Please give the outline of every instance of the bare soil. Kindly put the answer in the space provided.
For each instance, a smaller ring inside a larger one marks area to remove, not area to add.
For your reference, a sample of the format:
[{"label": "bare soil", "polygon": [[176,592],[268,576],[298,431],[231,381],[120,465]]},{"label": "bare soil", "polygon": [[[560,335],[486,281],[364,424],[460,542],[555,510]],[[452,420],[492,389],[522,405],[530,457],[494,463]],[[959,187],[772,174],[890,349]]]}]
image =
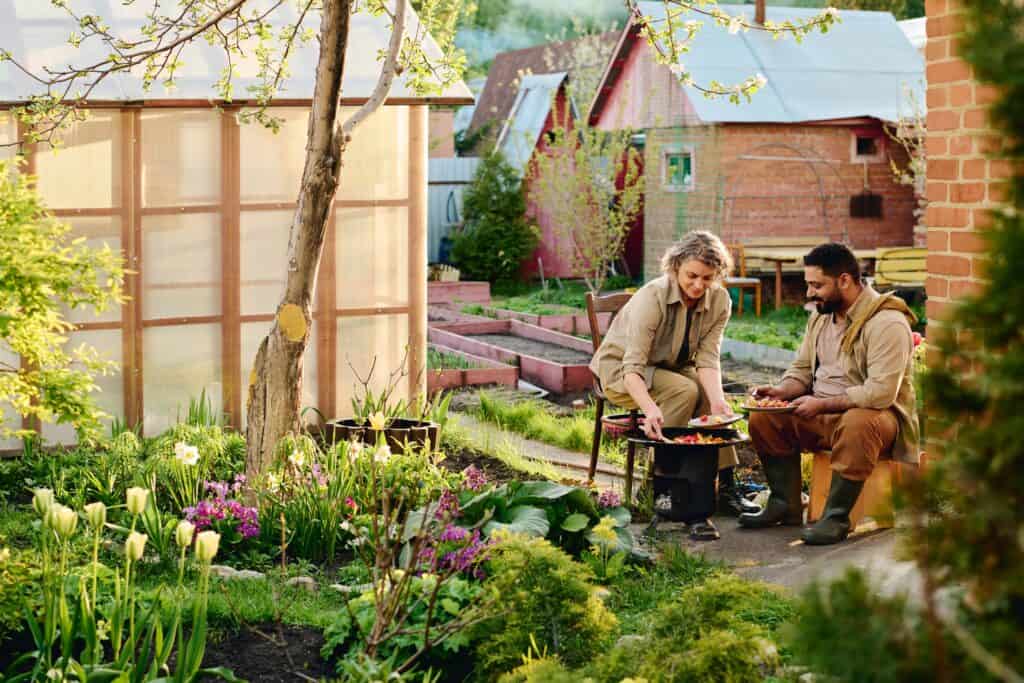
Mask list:
[{"label": "bare soil", "polygon": [[456,452],[446,451],[446,458],[439,464],[444,468],[454,472],[461,472],[472,464],[483,471],[488,481],[497,484],[506,483],[510,481],[524,481],[536,478],[510,467],[500,460],[472,450],[464,450]]},{"label": "bare soil", "polygon": [[[252,683],[291,683],[302,680],[319,680],[336,676],[334,667],[320,657],[320,651],[324,641],[321,630],[306,626],[284,626],[279,634],[275,624],[269,623],[241,629],[228,635],[223,639],[209,642],[203,662],[203,668],[223,666],[232,670],[235,675]],[[212,677],[203,680],[220,680]]]},{"label": "bare soil", "polygon": [[591,359],[591,355],[583,352],[546,342],[542,342],[513,335],[497,334],[482,334],[480,335],[472,335],[471,338],[503,348],[514,352],[532,356],[567,365],[588,365]]}]

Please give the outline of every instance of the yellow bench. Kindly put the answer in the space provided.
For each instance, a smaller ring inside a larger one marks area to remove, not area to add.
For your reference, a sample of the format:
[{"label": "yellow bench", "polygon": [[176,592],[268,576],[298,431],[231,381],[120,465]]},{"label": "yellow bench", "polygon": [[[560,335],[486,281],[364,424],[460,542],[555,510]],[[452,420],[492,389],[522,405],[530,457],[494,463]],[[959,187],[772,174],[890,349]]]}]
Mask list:
[{"label": "yellow bench", "polygon": [[[866,482],[850,515],[851,531],[855,530],[864,517],[872,518],[878,528],[892,528],[895,523],[892,494],[894,484],[898,484],[901,475],[900,463],[887,459],[879,459]],[[814,453],[807,520],[809,524],[820,518],[824,510],[833,475],[830,452],[823,451]]]},{"label": "yellow bench", "polygon": [[927,274],[927,267],[926,263],[927,253],[926,248],[904,247],[895,248],[880,248],[876,250],[876,256],[873,283],[877,287],[891,288],[908,287],[924,287]]}]

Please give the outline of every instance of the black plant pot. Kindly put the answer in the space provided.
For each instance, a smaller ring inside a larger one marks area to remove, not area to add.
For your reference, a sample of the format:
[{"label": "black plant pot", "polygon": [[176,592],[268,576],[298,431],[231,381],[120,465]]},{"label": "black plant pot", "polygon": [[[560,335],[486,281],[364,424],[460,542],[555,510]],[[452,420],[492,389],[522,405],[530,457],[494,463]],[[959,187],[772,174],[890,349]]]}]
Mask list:
[{"label": "black plant pot", "polygon": [[[402,452],[406,447],[438,449],[439,444],[439,425],[430,421],[401,418],[395,418],[383,431],[385,442],[394,453]],[[352,418],[328,420],[323,432],[324,442],[331,444],[346,440],[357,440],[365,444],[376,445],[379,432],[370,428],[369,422],[360,424]]]}]

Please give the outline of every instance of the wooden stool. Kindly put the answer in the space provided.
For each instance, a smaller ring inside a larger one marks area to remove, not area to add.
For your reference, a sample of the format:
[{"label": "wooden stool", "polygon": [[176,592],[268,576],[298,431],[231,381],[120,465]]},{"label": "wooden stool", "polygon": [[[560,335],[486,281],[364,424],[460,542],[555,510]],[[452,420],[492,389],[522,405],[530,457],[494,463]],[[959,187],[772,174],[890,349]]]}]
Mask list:
[{"label": "wooden stool", "polygon": [[[871,517],[879,528],[892,528],[895,524],[892,494],[894,482],[898,484],[900,479],[900,464],[890,459],[879,459],[867,481],[850,515],[851,530],[855,530],[864,517]],[[831,454],[827,451],[814,452],[807,521],[813,522],[819,519],[825,508],[833,474],[830,466]]]}]

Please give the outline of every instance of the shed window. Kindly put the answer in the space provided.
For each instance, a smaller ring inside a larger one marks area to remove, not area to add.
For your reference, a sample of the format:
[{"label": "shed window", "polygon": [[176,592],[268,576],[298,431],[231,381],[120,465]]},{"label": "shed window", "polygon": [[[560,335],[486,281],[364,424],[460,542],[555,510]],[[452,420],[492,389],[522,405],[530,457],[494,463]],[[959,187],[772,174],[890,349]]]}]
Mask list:
[{"label": "shed window", "polygon": [[664,153],[663,174],[663,187],[670,190],[687,190],[692,189],[694,184],[693,167],[693,155],[691,151],[668,151]]},{"label": "shed window", "polygon": [[858,136],[856,140],[856,152],[858,156],[874,156],[878,151],[878,140],[874,137],[868,137]]},{"label": "shed window", "polygon": [[852,161],[856,162],[873,161],[878,161],[882,159],[884,148],[884,141],[882,137],[878,132],[870,130],[854,131],[852,136],[851,147],[851,153]]}]

